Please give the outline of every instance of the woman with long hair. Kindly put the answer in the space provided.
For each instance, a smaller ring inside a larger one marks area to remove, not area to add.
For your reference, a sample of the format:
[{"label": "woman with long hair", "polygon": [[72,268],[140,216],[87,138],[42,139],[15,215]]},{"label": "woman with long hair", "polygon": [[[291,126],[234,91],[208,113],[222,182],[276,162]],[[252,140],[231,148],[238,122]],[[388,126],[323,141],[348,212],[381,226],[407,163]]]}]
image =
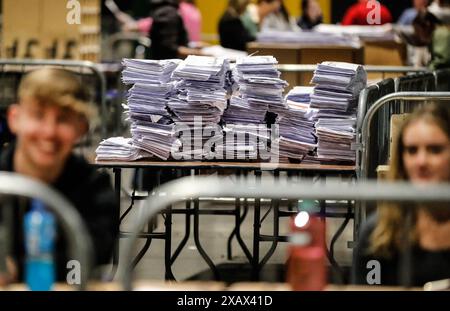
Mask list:
[{"label": "woman with long hair", "polygon": [[302,0],[301,8],[302,10],[302,14],[297,23],[300,28],[304,30],[310,30],[317,25],[323,23],[323,14],[320,6],[317,0]]},{"label": "woman with long hair", "polygon": [[[401,264],[400,259],[407,245],[411,245],[412,256],[411,285],[422,286],[427,282],[446,278],[450,278],[450,204],[428,205],[397,204],[383,203],[377,213],[371,216],[362,228],[354,258],[353,269],[353,279],[356,284],[368,284],[367,276],[370,271],[366,265],[372,260],[376,260],[380,263],[381,275],[381,285],[399,285]],[[450,183],[450,105],[433,103],[422,107],[415,111],[402,126],[395,143],[396,148],[390,163],[389,177],[390,181],[408,181],[414,184]],[[410,232],[405,233],[408,218],[412,227]]]},{"label": "woman with long hair", "polygon": [[288,10],[283,0],[280,0],[280,6],[278,11],[272,13],[265,17],[261,24],[261,31],[269,30],[276,31],[298,31],[300,30],[296,23],[296,20],[290,15]]}]

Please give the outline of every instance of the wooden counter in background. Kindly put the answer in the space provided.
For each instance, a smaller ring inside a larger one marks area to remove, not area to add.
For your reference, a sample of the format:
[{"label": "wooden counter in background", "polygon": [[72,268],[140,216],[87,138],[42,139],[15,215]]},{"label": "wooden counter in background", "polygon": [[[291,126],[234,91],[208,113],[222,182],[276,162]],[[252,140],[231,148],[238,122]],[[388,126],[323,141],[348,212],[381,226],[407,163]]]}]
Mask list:
[{"label": "wooden counter in background", "polygon": [[[369,40],[367,41],[363,41],[364,53],[364,65],[399,66],[407,66],[407,49],[406,44],[395,41],[377,41]],[[370,80],[393,77],[397,77],[399,73],[384,74],[386,75],[381,76],[381,74],[371,73],[367,75]]]},{"label": "wooden counter in background", "polygon": [[[316,64],[325,61],[338,61],[369,65],[394,66],[405,66],[407,62],[407,53],[405,44],[394,41],[384,41],[362,40],[363,45],[360,48],[348,46],[324,45],[308,45],[296,43],[272,43],[252,42],[248,44],[247,50],[249,54],[257,52],[256,55],[272,55],[278,60],[279,64]],[[301,85],[308,86],[313,73],[307,73],[285,72],[281,77],[289,82],[288,90],[294,86]],[[399,76],[399,73],[384,74],[378,73],[370,73],[368,76],[369,80],[375,80]]]},{"label": "wooden counter in background", "polygon": [[[336,46],[332,45],[328,46],[324,46],[283,43],[268,43],[250,42],[247,49],[249,54],[257,52],[257,55],[272,55],[278,60],[279,64],[316,64],[325,61],[338,61],[356,63],[363,63],[363,50],[364,49],[346,46]],[[287,80],[289,84],[289,89],[298,85],[308,85],[312,77],[312,73],[283,73],[283,79]]]}]

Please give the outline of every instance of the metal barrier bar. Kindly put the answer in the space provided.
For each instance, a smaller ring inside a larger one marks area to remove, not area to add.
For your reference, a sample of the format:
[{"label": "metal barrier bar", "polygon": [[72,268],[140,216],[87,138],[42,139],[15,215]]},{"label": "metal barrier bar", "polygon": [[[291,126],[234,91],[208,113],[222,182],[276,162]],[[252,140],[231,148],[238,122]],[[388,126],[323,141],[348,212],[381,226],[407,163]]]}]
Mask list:
[{"label": "metal barrier bar", "polygon": [[92,259],[92,242],[87,230],[80,216],[72,204],[65,199],[61,194],[42,183],[14,173],[4,172],[0,172],[0,194],[22,196],[39,199],[54,212],[61,224],[69,243],[69,254],[70,258],[76,259],[80,262],[81,276],[81,283],[78,285],[80,290],[86,289],[88,279],[91,267]]},{"label": "metal barrier bar", "polygon": [[362,149],[362,158],[360,170],[358,170],[358,177],[363,178],[367,178],[368,174],[368,170],[367,168],[370,154],[369,153],[368,147],[370,139],[370,128],[372,120],[376,112],[384,105],[394,100],[426,101],[427,100],[450,100],[450,92],[400,92],[396,93],[389,94],[381,98],[372,105],[367,112],[364,118],[362,128],[361,141],[360,141]]},{"label": "metal barrier bar", "polygon": [[168,183],[160,187],[158,192],[165,194],[151,197],[145,201],[146,208],[140,216],[135,216],[131,236],[122,249],[122,260],[119,266],[119,276],[125,289],[131,290],[131,254],[139,231],[146,223],[160,211],[171,204],[188,199],[204,196],[213,197],[257,198],[288,199],[310,199],[325,200],[329,199],[338,200],[355,200],[374,201],[383,200],[393,202],[413,201],[418,202],[450,202],[450,184],[427,186],[417,186],[405,183],[379,183],[367,180],[357,184],[346,184],[333,180],[323,184],[313,184],[309,182],[283,183],[275,183],[271,178],[262,178],[258,181],[246,179],[238,185],[226,178],[210,177],[186,177]]},{"label": "metal barrier bar", "polygon": [[[402,73],[425,72],[431,72],[431,70],[426,67],[399,66],[387,66],[367,65],[363,65],[364,69],[369,73]],[[279,71],[284,72],[312,72],[316,69],[317,65],[313,65],[305,64],[307,65],[299,64],[279,64],[277,67]]]},{"label": "metal barrier bar", "polygon": [[[51,66],[74,67],[85,68],[89,69],[96,75],[100,82],[101,110],[101,116],[104,117],[107,115],[106,98],[106,79],[103,73],[98,65],[92,62],[88,61],[80,61],[58,60],[44,60],[22,59],[0,59],[0,66],[14,65],[17,66]],[[107,133],[106,122],[102,122],[101,126],[101,130],[102,138],[106,138]]]}]

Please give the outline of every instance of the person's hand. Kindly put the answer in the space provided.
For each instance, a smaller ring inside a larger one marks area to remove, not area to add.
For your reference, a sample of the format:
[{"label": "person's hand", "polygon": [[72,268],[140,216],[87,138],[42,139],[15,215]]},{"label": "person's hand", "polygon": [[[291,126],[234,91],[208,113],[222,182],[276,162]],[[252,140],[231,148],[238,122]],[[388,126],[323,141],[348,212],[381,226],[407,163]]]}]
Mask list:
[{"label": "person's hand", "polygon": [[6,260],[6,271],[4,271],[0,272],[0,287],[3,287],[17,281],[18,274],[17,267],[15,262],[11,257],[7,257]]}]

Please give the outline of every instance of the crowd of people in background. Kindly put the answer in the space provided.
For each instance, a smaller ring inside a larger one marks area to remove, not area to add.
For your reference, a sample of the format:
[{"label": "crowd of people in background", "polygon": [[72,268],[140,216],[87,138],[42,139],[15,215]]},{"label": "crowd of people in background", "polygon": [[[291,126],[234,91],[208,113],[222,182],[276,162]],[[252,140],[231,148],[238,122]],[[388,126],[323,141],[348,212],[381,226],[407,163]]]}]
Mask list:
[{"label": "crowd of people in background", "polygon": [[[323,12],[319,0],[305,0],[299,1],[300,15],[297,19],[289,11],[284,0],[229,0],[226,7],[217,24],[218,41],[224,48],[245,51],[247,43],[256,40],[257,32],[272,31],[292,31],[297,32],[313,30],[314,27],[324,22]],[[135,31],[149,37],[152,41],[148,57],[155,59],[181,57],[191,54],[202,55],[201,49],[197,48],[203,46],[201,37],[202,21],[201,13],[194,0],[150,0],[150,11],[147,17],[139,19],[135,19],[124,13],[118,16],[123,31]],[[419,66],[424,65],[430,65],[433,69],[450,66],[449,45],[450,31],[448,26],[450,22],[450,0],[411,0],[411,7],[406,9],[400,16],[395,24],[402,26],[412,27],[414,31],[407,41],[412,46],[419,52],[411,53],[410,64]],[[392,14],[386,6],[380,3],[378,15],[373,15],[373,3],[369,0],[357,0],[344,13],[340,25],[378,25],[391,24],[395,22]]]}]

